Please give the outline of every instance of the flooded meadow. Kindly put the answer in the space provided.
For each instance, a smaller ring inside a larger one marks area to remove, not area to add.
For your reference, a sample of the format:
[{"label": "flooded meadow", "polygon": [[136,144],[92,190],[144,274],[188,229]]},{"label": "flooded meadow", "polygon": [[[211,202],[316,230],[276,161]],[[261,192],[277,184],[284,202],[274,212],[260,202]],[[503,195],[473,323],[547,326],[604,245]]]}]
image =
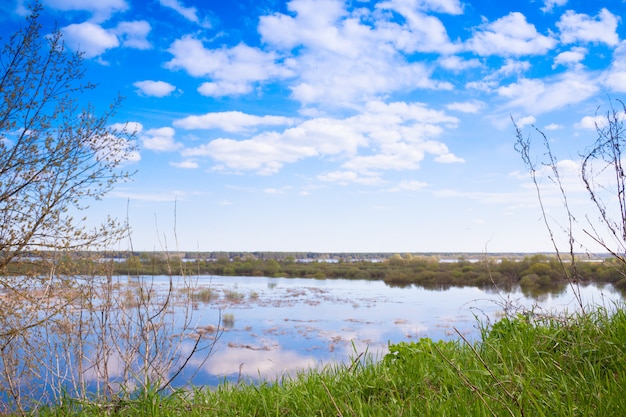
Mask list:
[{"label": "flooded meadow", "polygon": [[[480,328],[507,314],[515,313],[520,308],[533,309],[535,314],[574,312],[580,308],[572,288],[567,285],[531,294],[518,288],[502,291],[493,288],[457,287],[442,289],[427,289],[415,286],[391,287],[380,281],[370,281],[334,279],[330,280],[256,277],[207,277],[198,277],[193,297],[193,330],[204,337],[218,337],[208,360],[193,359],[173,384],[216,385],[226,380],[230,382],[258,382],[262,380],[274,381],[284,375],[293,375],[298,371],[338,363],[349,363],[361,354],[368,354],[376,358],[384,354],[389,344],[426,337],[436,340],[462,339],[475,340],[480,336]],[[602,305],[610,308],[623,297],[609,285],[592,284],[579,289],[585,305]],[[157,276],[155,282],[167,287],[170,278]]]}]

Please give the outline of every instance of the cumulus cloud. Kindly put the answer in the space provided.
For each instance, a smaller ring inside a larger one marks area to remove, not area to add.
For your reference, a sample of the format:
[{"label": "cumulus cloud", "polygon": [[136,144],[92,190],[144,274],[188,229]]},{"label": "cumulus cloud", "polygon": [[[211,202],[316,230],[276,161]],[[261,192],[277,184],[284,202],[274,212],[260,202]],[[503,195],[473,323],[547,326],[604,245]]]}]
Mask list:
[{"label": "cumulus cloud", "polygon": [[572,10],[567,10],[556,25],[560,30],[560,38],[563,43],[568,44],[579,42],[591,42],[604,43],[612,47],[619,43],[619,37],[616,31],[617,30],[618,18],[605,8],[603,8],[594,19],[588,15],[576,13]]},{"label": "cumulus cloud", "polygon": [[552,37],[539,34],[533,24],[528,23],[525,16],[518,12],[513,12],[493,22],[484,24],[478,28],[472,37],[466,43],[466,48],[482,56],[496,55],[507,56],[542,55],[556,46],[556,40]]},{"label": "cumulus cloud", "polygon": [[231,82],[222,80],[218,82],[203,82],[197,90],[201,95],[209,97],[217,97],[241,95],[248,93],[252,91],[252,84],[245,82]]},{"label": "cumulus cloud", "polygon": [[556,56],[552,68],[555,68],[560,65],[568,67],[581,68],[582,66],[581,62],[585,57],[587,53],[587,49],[583,47],[573,47],[570,51],[566,51],[561,53]]},{"label": "cumulus cloud", "polygon": [[151,30],[150,24],[146,21],[129,21],[125,22],[120,22],[116,28],[110,31],[117,36],[120,41],[122,46],[143,50],[152,48],[152,46],[146,38]]},{"label": "cumulus cloud", "polygon": [[614,50],[612,63],[609,69],[605,72],[603,82],[607,87],[614,91],[622,93],[626,91],[626,41],[622,41],[620,45]]},{"label": "cumulus cloud", "polygon": [[227,112],[214,112],[201,115],[193,115],[174,121],[174,126],[186,129],[220,129],[227,132],[242,132],[258,126],[271,126],[290,125],[294,123],[294,119],[285,117],[268,115],[264,116],[259,116],[247,114],[239,111],[229,111]]},{"label": "cumulus cloud", "polygon": [[180,1],[176,0],[159,0],[161,5],[172,9],[188,20],[195,23],[199,23],[199,19],[197,15],[197,9],[194,7],[185,7]]},{"label": "cumulus cloud", "polygon": [[381,33],[395,37],[395,44],[402,50],[409,52],[429,52],[452,53],[458,50],[459,46],[452,43],[447,35],[447,31],[441,20],[434,16],[422,12],[419,8],[427,10],[433,8],[452,14],[460,14],[462,11],[459,4],[455,2],[441,2],[410,0],[393,0],[377,4],[376,7],[383,10],[392,10],[403,16],[407,24],[402,26],[392,22],[381,22]]},{"label": "cumulus cloud", "polygon": [[608,74],[606,79],[604,83],[614,91],[622,93],[626,92],[626,71],[613,71]]},{"label": "cumulus cloud", "polygon": [[351,53],[364,36],[367,36],[367,28],[362,28],[357,21],[351,21],[350,30],[353,36],[349,37],[343,35],[341,22],[347,17],[348,13],[341,2],[334,0],[294,0],[287,3],[288,9],[296,15],[293,17],[285,14],[279,13],[261,17],[259,23],[259,31],[264,41],[269,43],[278,48],[288,50],[302,45],[312,49],[323,49],[340,53]]},{"label": "cumulus cloud", "polygon": [[[220,138],[193,148],[183,149],[182,154],[186,157],[210,157],[218,163],[216,169],[240,171],[254,171],[265,175],[277,173],[285,164],[313,157],[343,160],[341,174],[325,174],[325,180],[375,183],[381,171],[417,170],[427,154],[433,155],[435,162],[446,163],[464,162],[460,158],[451,153],[445,144],[434,139],[447,128],[454,128],[460,120],[441,111],[431,109],[420,103],[406,103],[402,102],[386,103],[378,101],[368,103],[362,112],[346,118],[317,117],[303,121],[282,131],[265,131],[244,140]],[[187,126],[219,127],[237,131],[243,125],[264,123],[266,119],[243,114],[230,114],[229,118],[238,122],[232,127],[224,122],[224,114],[217,113],[196,119],[183,120]],[[283,123],[283,119],[278,119],[276,123]]]},{"label": "cumulus cloud", "polygon": [[526,116],[524,117],[518,118],[516,121],[517,127],[521,129],[522,128],[528,125],[532,125],[536,122],[536,118],[533,116]]},{"label": "cumulus cloud", "polygon": [[119,41],[116,35],[96,24],[88,22],[77,24],[72,24],[62,28],[61,29],[64,41],[71,49],[83,52],[85,58],[92,58],[100,55],[108,50],[119,46]]},{"label": "cumulus cloud", "polygon": [[[380,3],[376,7],[403,11],[414,23],[401,25],[386,19],[385,14],[359,9],[348,11],[344,3],[334,0],[315,1],[311,0],[298,0],[287,3],[292,15],[277,13],[261,17],[258,28],[264,42],[270,47],[285,54],[297,49],[297,55],[288,55],[283,64],[293,71],[294,76],[288,79],[293,98],[305,105],[352,106],[358,102],[368,101],[389,93],[417,89],[453,89],[450,82],[432,80],[432,68],[421,62],[409,62],[403,54],[409,51],[428,51],[443,50],[454,52],[456,47],[451,44],[440,21],[432,16],[425,16],[420,12],[413,13],[408,5],[399,1]],[[436,2],[421,2],[431,4]]]},{"label": "cumulus cloud", "polygon": [[185,169],[196,169],[200,166],[199,165],[196,161],[192,160],[184,160],[186,161],[176,162],[170,162],[170,165],[178,168]]},{"label": "cumulus cloud", "polygon": [[590,97],[598,91],[597,83],[588,74],[569,72],[547,80],[535,79],[521,79],[513,83],[500,87],[497,91],[500,96],[509,100],[508,105],[514,107],[520,107],[531,113],[538,114],[561,108],[567,105],[581,102]]},{"label": "cumulus cloud", "polygon": [[451,56],[444,56],[438,60],[439,65],[443,68],[454,71],[461,71],[473,68],[478,68],[484,65],[477,59],[463,59],[457,56],[453,55]]},{"label": "cumulus cloud", "polygon": [[132,22],[120,22],[114,29],[106,29],[99,25],[91,22],[86,22],[64,26],[61,30],[65,44],[71,49],[82,52],[85,58],[92,58],[97,57],[103,54],[108,50],[121,46],[139,49],[148,49],[152,47],[146,38],[151,29],[150,25],[145,21],[134,21]]},{"label": "cumulus cloud", "polygon": [[109,126],[113,129],[117,131],[122,131],[132,133],[139,133],[143,130],[143,126],[141,123],[137,122],[129,122],[125,123],[115,123]]},{"label": "cumulus cloud", "polygon": [[[253,170],[262,175],[274,174],[280,170],[285,163],[295,162],[305,157],[317,155],[317,151],[311,147],[300,146],[282,142],[279,135],[270,133],[256,136],[252,139],[240,141],[230,139],[220,138],[195,148],[186,149],[182,152],[183,156],[193,157],[209,156],[218,161],[226,167],[233,170]],[[222,165],[216,168],[221,169]]]},{"label": "cumulus cloud", "polygon": [[436,162],[449,164],[450,163],[462,163],[466,161],[464,159],[457,156],[447,150],[447,146],[446,145],[445,150],[445,151],[435,157],[434,161]]},{"label": "cumulus cloud", "polygon": [[174,57],[165,64],[166,68],[174,70],[182,69],[194,77],[206,77],[212,79],[211,83],[200,87],[199,93],[210,96],[218,96],[235,93],[246,93],[251,91],[253,84],[275,78],[284,78],[291,75],[291,71],[276,63],[277,55],[272,52],[265,52],[260,49],[251,47],[241,43],[231,48],[225,47],[214,49],[206,49],[201,41],[191,36],[187,35],[173,42],[167,50]]},{"label": "cumulus cloud", "polygon": [[[593,130],[605,128],[608,124],[606,114],[599,114],[592,116],[584,116],[578,123],[574,124],[577,129],[586,129]],[[626,121],[626,115],[622,112],[618,112],[616,115],[619,121],[623,122]]]},{"label": "cumulus cloud", "polygon": [[176,88],[175,86],[166,82],[162,81],[146,80],[134,82],[133,86],[137,87],[138,91],[142,94],[148,96],[160,97],[164,97],[170,95]]},{"label": "cumulus cloud", "polygon": [[418,7],[426,10],[435,12],[440,13],[444,13],[454,15],[458,15],[463,13],[463,6],[459,0],[420,0],[418,1],[412,0],[410,1]]},{"label": "cumulus cloud", "polygon": [[180,149],[182,145],[178,143],[174,140],[175,133],[174,129],[167,127],[161,128],[149,129],[140,135],[141,140],[144,148],[147,149],[159,152],[163,152],[174,151]]},{"label": "cumulus cloud", "polygon": [[425,155],[425,150],[423,146],[407,144],[409,143],[399,142],[390,145],[384,146],[382,152],[372,155],[360,155],[353,158],[342,165],[346,168],[363,173],[379,172],[383,170],[392,170],[401,171],[418,169]]},{"label": "cumulus cloud", "polygon": [[471,113],[475,114],[480,112],[486,105],[484,102],[476,100],[470,100],[472,101],[460,102],[456,102],[446,105],[446,109],[458,111],[464,113]]},{"label": "cumulus cloud", "polygon": [[541,9],[543,12],[548,13],[552,12],[555,7],[563,6],[567,4],[568,0],[544,0],[544,5]]},{"label": "cumulus cloud", "polygon": [[518,77],[526,72],[530,67],[530,63],[526,61],[521,61],[513,59],[507,58],[501,67],[492,71],[479,81],[468,82],[465,86],[469,89],[474,89],[490,93],[494,92],[498,88],[500,87],[502,79],[510,77]]},{"label": "cumulus cloud", "polygon": [[111,15],[115,13],[127,10],[129,7],[125,0],[44,0],[45,5],[55,9],[67,11],[79,10],[89,12],[93,14],[91,21],[96,22],[102,22],[110,18]]}]

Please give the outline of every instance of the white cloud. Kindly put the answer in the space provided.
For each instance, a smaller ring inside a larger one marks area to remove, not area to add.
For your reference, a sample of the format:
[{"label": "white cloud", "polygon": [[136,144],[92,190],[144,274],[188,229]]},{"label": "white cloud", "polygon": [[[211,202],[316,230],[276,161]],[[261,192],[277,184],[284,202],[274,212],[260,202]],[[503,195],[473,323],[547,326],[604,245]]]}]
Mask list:
[{"label": "white cloud", "polygon": [[471,113],[475,114],[479,112],[487,106],[484,102],[476,100],[470,100],[472,101],[460,102],[456,102],[446,105],[446,109],[458,111],[464,113]]},{"label": "white cloud", "polygon": [[[578,123],[574,124],[577,129],[583,129],[596,130],[596,128],[602,128],[607,127],[608,123],[606,114],[599,114],[592,116],[584,116]],[[617,112],[616,117],[622,122],[626,121],[626,115],[622,112]]]},{"label": "white cloud", "polygon": [[162,127],[164,128],[148,129],[140,136],[144,148],[155,151],[162,152],[173,151],[180,149],[181,145],[174,140],[175,133],[174,129],[167,127]]},{"label": "white cloud", "polygon": [[52,8],[65,11],[80,10],[88,11],[93,14],[92,21],[97,22],[102,22],[108,19],[113,13],[120,12],[127,10],[129,7],[125,0],[44,0],[45,5]]},{"label": "white cloud", "polygon": [[[352,172],[360,178],[364,174],[370,184],[378,172],[390,170],[398,171],[418,169],[426,154],[432,154],[437,162],[447,163],[464,161],[449,151],[446,145],[433,139],[444,131],[444,127],[456,127],[459,120],[440,111],[433,110],[420,103],[395,103],[371,102],[366,105],[363,112],[343,119],[324,117],[311,118],[281,132],[266,131],[244,140],[221,138],[199,146],[183,150],[182,154],[187,157],[211,157],[218,163],[216,169],[240,171],[252,170],[262,174],[275,174],[286,164],[312,157],[344,160],[342,172]],[[197,127],[217,127],[237,131],[243,127],[265,123],[266,119],[235,112],[211,114],[176,122],[176,126]],[[285,124],[280,117],[275,123]],[[359,155],[360,150],[366,150],[367,154]]]},{"label": "white cloud", "polygon": [[414,146],[404,143],[396,143],[389,146],[385,146],[385,150],[381,153],[370,155],[357,156],[342,165],[347,169],[362,173],[369,173],[392,169],[397,171],[412,170],[418,169],[420,163],[424,158],[425,153],[423,148],[419,146]]},{"label": "white cloud", "polygon": [[622,93],[626,92],[626,41],[622,41],[618,47],[613,51],[613,60],[610,68],[604,75],[603,83],[613,91]]},{"label": "white cloud", "polygon": [[141,159],[141,155],[139,151],[135,150],[128,152],[125,157],[124,161],[128,163],[128,162],[132,163],[133,162],[139,162]]},{"label": "white cloud", "polygon": [[237,93],[246,93],[250,91],[254,83],[266,81],[275,78],[284,78],[291,75],[291,71],[282,66],[276,64],[277,56],[274,52],[264,52],[257,48],[253,48],[241,43],[231,48],[224,47],[217,49],[206,49],[201,41],[191,36],[186,36],[171,43],[168,50],[174,57],[165,64],[166,68],[174,70],[182,69],[194,77],[212,77],[212,82],[199,87],[199,92],[205,95],[214,96]]},{"label": "white cloud", "polygon": [[137,87],[139,92],[147,96],[164,97],[169,95],[176,90],[175,86],[163,81],[145,80],[133,83],[133,86]]},{"label": "white cloud", "polygon": [[180,1],[176,0],[159,0],[161,5],[172,9],[188,20],[195,23],[199,23],[199,19],[197,13],[197,9],[194,7],[185,7]]},{"label": "white cloud", "polygon": [[482,63],[477,59],[470,59],[466,60],[454,55],[452,56],[444,56],[438,60],[439,65],[443,68],[454,71],[461,71],[469,69],[474,68],[482,67]]},{"label": "white cloud", "polygon": [[567,10],[556,25],[561,30],[560,38],[563,43],[568,44],[582,42],[591,42],[605,43],[610,46],[618,45],[619,37],[616,31],[617,28],[618,18],[605,8],[603,8],[594,19],[585,14],[579,14],[571,10]]},{"label": "white cloud", "polygon": [[496,55],[507,56],[542,55],[556,46],[556,40],[549,36],[545,36],[538,33],[534,25],[528,23],[525,16],[518,12],[513,12],[491,23],[487,23],[478,28],[472,37],[466,43],[466,48],[482,56]]},{"label": "white cloud", "polygon": [[528,125],[532,125],[536,122],[536,118],[533,116],[527,116],[516,119],[516,123],[517,127],[521,129],[526,126]]},{"label": "white cloud", "polygon": [[563,128],[563,126],[555,123],[552,123],[545,126],[545,130],[550,131],[558,130]]},{"label": "white cloud", "polygon": [[151,30],[150,24],[146,21],[128,21],[124,22],[120,22],[116,28],[111,31],[113,34],[117,35],[119,40],[121,41],[122,46],[144,50],[153,48],[152,46],[146,38]]},{"label": "white cloud", "polygon": [[83,52],[85,58],[91,58],[99,56],[103,54],[108,50],[121,46],[139,49],[150,49],[151,45],[146,38],[151,29],[149,23],[145,21],[134,21],[130,22],[120,22],[116,28],[110,29],[106,29],[99,25],[91,22],[85,22],[77,24],[71,24],[60,29],[61,30],[65,44],[73,50]]},{"label": "white cloud", "polygon": [[440,142],[432,141],[423,141],[403,142],[399,141],[393,143],[381,145],[379,153],[372,155],[357,156],[344,163],[342,167],[361,173],[371,173],[389,170],[400,171],[420,169],[420,164],[428,153],[436,156],[435,162],[448,163],[463,162],[463,159],[457,157],[450,153],[446,145]]},{"label": "white cloud", "polygon": [[519,76],[528,70],[531,66],[529,62],[525,61],[521,61],[508,58],[505,61],[501,67],[489,73],[479,81],[470,82],[466,84],[466,88],[470,89],[474,89],[491,93],[495,91],[500,85],[502,79],[509,77],[515,77]]},{"label": "white cloud", "polygon": [[362,102],[378,98],[382,94],[405,89],[439,89],[452,90],[452,85],[448,82],[437,82],[430,79],[431,70],[421,63],[409,64],[392,59],[388,60],[375,56],[375,52],[369,57],[365,56],[358,60],[325,58],[321,56],[309,56],[302,59],[302,64],[306,67],[301,73],[300,80],[292,88],[292,97],[305,104],[319,103],[329,106],[352,106],[356,102]]},{"label": "white cloud", "polygon": [[581,102],[590,97],[598,91],[598,87],[593,79],[589,78],[589,75],[582,73],[575,73],[571,72],[560,75],[551,79],[539,80],[541,79],[521,79],[514,83],[500,87],[497,91],[500,96],[509,99],[508,106],[520,107],[529,112],[536,114],[543,113],[564,107],[564,106]]},{"label": "white cloud", "polygon": [[202,83],[200,87],[197,90],[201,95],[209,97],[219,97],[245,94],[252,91],[252,86],[248,83],[242,83],[232,82],[221,81],[217,82],[208,82]]},{"label": "white cloud", "polygon": [[194,115],[177,120],[173,122],[174,126],[186,129],[220,129],[229,132],[241,132],[257,126],[271,126],[292,125],[295,121],[291,118],[276,116],[259,116],[247,114],[237,111],[231,111],[227,112],[213,112],[198,116]]},{"label": "white cloud", "polygon": [[61,29],[64,41],[71,49],[83,52],[85,58],[90,58],[98,56],[110,49],[118,47],[120,43],[116,35],[96,24],[88,22],[77,24],[72,24],[62,28]]},{"label": "white cloud", "polygon": [[445,152],[443,153],[438,155],[434,160],[435,162],[444,163],[461,163],[465,162],[465,160],[449,152]]},{"label": "white cloud", "polygon": [[201,145],[195,148],[186,149],[182,151],[183,156],[208,156],[218,161],[231,170],[252,170],[261,175],[269,175],[278,172],[285,163],[293,163],[303,158],[317,155],[317,151],[311,147],[300,146],[282,142],[278,134],[261,134],[252,139],[240,141],[229,139],[216,139],[207,144]]},{"label": "white cloud", "polygon": [[422,8],[425,10],[431,11],[439,13],[444,13],[454,15],[458,15],[463,13],[463,7],[459,0],[420,0],[415,3],[417,7]]},{"label": "white cloud", "polygon": [[541,9],[543,12],[548,13],[552,12],[555,6],[563,6],[567,4],[568,0],[544,0],[544,5]]},{"label": "white cloud", "polygon": [[505,76],[503,77],[522,74],[526,71],[531,68],[531,64],[527,61],[520,61],[512,59],[508,59],[504,61],[506,62],[494,73],[498,76]]},{"label": "white cloud", "polygon": [[185,169],[196,169],[200,166],[199,165],[196,161],[192,160],[184,160],[186,161],[176,162],[170,162],[170,165],[178,168]]},{"label": "white cloud", "polygon": [[263,41],[270,47],[287,54],[297,48],[298,53],[284,60],[284,65],[297,75],[289,81],[293,98],[306,105],[321,104],[327,107],[352,106],[356,103],[371,100],[392,92],[419,89],[452,89],[452,83],[431,80],[432,69],[420,62],[409,62],[398,48],[406,50],[424,50],[433,51],[441,49],[454,52],[455,48],[447,39],[444,28],[436,18],[423,20],[415,30],[407,24],[403,26],[385,19],[383,13],[372,13],[364,9],[346,10],[344,2],[333,0],[316,1],[310,0],[296,0],[287,4],[295,16],[278,13],[260,17],[259,30]]},{"label": "white cloud", "polygon": [[137,162],[141,160],[141,155],[134,147],[134,141],[130,140],[128,136],[122,131],[117,131],[97,136],[93,136],[87,139],[95,148],[98,159],[109,161],[119,161],[124,164]]},{"label": "white cloud", "polygon": [[585,57],[587,53],[587,49],[583,47],[573,47],[570,51],[566,51],[561,53],[556,56],[552,68],[556,68],[557,66],[562,65],[568,67],[581,68],[581,62]]},{"label": "white cloud", "polygon": [[109,126],[110,128],[118,132],[126,134],[133,135],[141,133],[143,129],[143,125],[138,122],[128,122],[126,123],[115,123]]},{"label": "white cloud", "polygon": [[291,49],[300,45],[304,45],[312,49],[322,49],[342,53],[350,53],[356,48],[361,36],[368,36],[358,29],[368,30],[365,28],[360,28],[357,22],[351,21],[355,26],[351,28],[354,32],[352,38],[344,36],[340,23],[344,19],[349,15],[341,1],[333,0],[293,0],[287,3],[288,9],[297,15],[293,17],[279,13],[261,17],[259,23],[259,31],[264,41],[282,49]]},{"label": "white cloud", "polygon": [[438,5],[440,10],[435,10],[459,15],[462,11],[458,2],[443,2],[408,0],[391,0],[379,3],[375,6],[382,10],[392,10],[403,16],[406,21],[406,25],[401,26],[396,23],[386,22],[380,26],[386,34],[393,36],[396,45],[403,51],[412,52],[418,51],[427,52],[454,53],[460,47],[451,43],[444,25],[437,17],[421,12],[420,9],[428,10]]},{"label": "white cloud", "polygon": [[616,92],[625,93],[626,91],[626,71],[615,71],[608,74],[606,81],[605,80],[606,85]]}]

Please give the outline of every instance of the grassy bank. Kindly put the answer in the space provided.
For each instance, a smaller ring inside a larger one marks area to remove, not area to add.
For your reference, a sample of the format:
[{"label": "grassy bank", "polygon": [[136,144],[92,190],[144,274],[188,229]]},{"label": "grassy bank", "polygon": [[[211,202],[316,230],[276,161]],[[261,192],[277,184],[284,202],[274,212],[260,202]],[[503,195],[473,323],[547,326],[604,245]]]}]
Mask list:
[{"label": "grassy bank", "polygon": [[135,400],[110,405],[69,403],[39,414],[54,416],[319,416],[459,416],[589,416],[626,415],[626,313],[622,309],[611,315],[604,308],[590,313],[564,318],[545,318],[526,315],[503,319],[490,328],[484,330],[481,341],[471,345],[462,341],[434,342],[426,338],[414,343],[403,343],[391,346],[389,354],[380,361],[356,361],[351,365],[329,367],[321,371],[305,373],[277,384],[222,386],[215,390],[197,388],[191,393],[182,391],[163,397],[153,394],[142,394]]}]

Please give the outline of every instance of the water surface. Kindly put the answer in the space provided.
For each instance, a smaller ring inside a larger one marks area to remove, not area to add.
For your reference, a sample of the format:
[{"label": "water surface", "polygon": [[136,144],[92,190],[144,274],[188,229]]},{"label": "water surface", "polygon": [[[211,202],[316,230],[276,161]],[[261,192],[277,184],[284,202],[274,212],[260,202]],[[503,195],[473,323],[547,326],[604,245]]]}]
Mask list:
[{"label": "water surface", "polygon": [[[215,326],[222,317],[225,329],[217,342],[215,350],[206,362],[191,361],[189,371],[200,366],[191,383],[197,385],[215,385],[224,380],[255,382],[265,379],[274,380],[282,375],[338,362],[347,363],[364,351],[378,358],[386,352],[388,344],[428,337],[437,340],[460,339],[459,333],[469,340],[477,340],[481,323],[486,324],[519,307],[534,308],[537,313],[550,312],[576,311],[579,307],[572,289],[568,286],[531,298],[518,289],[508,292],[470,287],[435,290],[417,287],[393,288],[380,281],[296,279],[292,278],[243,277],[198,277],[198,288],[210,288],[215,298],[209,302],[197,302],[194,308],[193,324],[200,328]],[[585,305],[599,304],[610,307],[623,298],[611,286],[591,285],[580,288]],[[178,384],[186,384],[191,375],[188,371],[177,380]],[[156,278],[166,283],[168,277]]]}]

